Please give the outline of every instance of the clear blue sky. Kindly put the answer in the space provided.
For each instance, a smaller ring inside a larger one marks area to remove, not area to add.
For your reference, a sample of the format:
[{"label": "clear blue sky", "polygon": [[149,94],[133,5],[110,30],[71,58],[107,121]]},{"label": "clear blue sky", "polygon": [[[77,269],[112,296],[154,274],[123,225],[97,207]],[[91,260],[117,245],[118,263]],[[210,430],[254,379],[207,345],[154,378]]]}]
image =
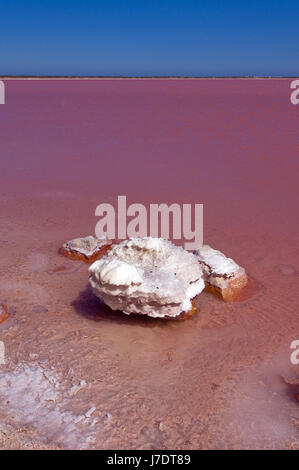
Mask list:
[{"label": "clear blue sky", "polygon": [[216,75],[272,75],[299,76],[299,0],[84,0],[14,0],[5,0],[0,3],[0,75],[126,75],[130,76],[175,75],[189,76]]}]

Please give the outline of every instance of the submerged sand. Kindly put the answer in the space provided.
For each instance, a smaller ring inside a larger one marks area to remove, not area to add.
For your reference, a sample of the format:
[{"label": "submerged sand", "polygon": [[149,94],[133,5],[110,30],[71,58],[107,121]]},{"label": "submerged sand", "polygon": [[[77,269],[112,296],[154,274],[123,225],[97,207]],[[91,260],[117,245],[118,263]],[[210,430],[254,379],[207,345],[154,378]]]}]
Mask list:
[{"label": "submerged sand", "polygon": [[[298,260],[297,175],[296,171],[298,111],[289,101],[289,86],[286,80],[134,81],[11,81],[6,86],[6,104],[0,107],[1,176],[0,227],[0,303],[6,303],[12,316],[0,326],[0,341],[4,341],[6,365],[0,365],[0,448],[127,448],[142,449],[299,448],[299,408],[293,385],[299,377],[298,367],[290,363],[290,343],[298,337]],[[89,289],[87,264],[64,258],[56,252],[64,241],[93,233],[96,222],[95,207],[102,202],[116,203],[120,194],[125,194],[130,202],[204,203],[204,241],[235,259],[250,275],[254,286],[250,298],[240,303],[227,304],[207,293],[198,296],[198,314],[184,323],[123,315],[102,305]]]}]

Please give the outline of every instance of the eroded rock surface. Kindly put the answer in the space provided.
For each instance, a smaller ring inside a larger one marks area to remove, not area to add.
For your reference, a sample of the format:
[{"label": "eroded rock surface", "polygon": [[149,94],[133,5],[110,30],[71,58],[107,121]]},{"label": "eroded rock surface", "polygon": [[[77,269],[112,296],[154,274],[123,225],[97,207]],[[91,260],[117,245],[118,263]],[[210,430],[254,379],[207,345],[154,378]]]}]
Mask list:
[{"label": "eroded rock surface", "polygon": [[216,294],[220,295],[225,301],[233,301],[240,295],[240,291],[247,285],[248,279],[244,268],[240,267],[233,259],[227,257],[219,251],[212,248],[208,245],[204,245],[193,253],[198,257],[198,259],[203,269],[204,279],[209,290]]},{"label": "eroded rock surface", "polygon": [[132,239],[113,246],[106,256],[92,264],[89,269],[91,274],[90,283],[95,294],[114,310],[120,310],[127,314],[134,313],[144,314],[159,318],[171,318],[176,317],[183,313],[192,310],[191,300],[204,289],[204,283],[202,275],[202,269],[196,257],[192,254],[166,240],[155,238],[148,237],[140,239]]},{"label": "eroded rock surface", "polygon": [[93,262],[104,254],[110,247],[111,241],[104,237],[99,239],[93,236],[84,237],[73,239],[63,244],[59,251],[60,253],[69,258],[73,259],[82,260],[88,262]]}]

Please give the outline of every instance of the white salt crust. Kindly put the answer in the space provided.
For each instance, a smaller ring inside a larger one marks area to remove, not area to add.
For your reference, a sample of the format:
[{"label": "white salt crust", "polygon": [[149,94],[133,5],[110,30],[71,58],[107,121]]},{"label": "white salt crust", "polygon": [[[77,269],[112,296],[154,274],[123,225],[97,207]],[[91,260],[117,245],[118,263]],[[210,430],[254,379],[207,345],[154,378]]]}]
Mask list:
[{"label": "white salt crust", "polygon": [[101,259],[93,263],[89,269],[91,275],[89,280],[95,294],[114,310],[120,310],[127,314],[137,313],[159,318],[168,317],[175,317],[182,313],[191,310],[192,306],[191,300],[204,289],[204,283],[202,269],[197,257],[190,253],[166,240],[159,238],[146,237],[146,238],[133,238],[112,246],[108,253]]},{"label": "white salt crust", "polygon": [[31,363],[26,364],[21,362],[17,367],[9,371],[0,369],[0,413],[7,413],[8,410],[16,426],[20,428],[29,426],[38,430],[45,441],[53,441],[57,444],[69,449],[86,449],[95,438],[99,419],[93,415],[95,408],[87,404],[86,409],[77,414],[69,410],[76,394],[81,389],[89,386],[85,380],[80,380],[79,386],[75,384],[69,389],[62,385],[63,377],[52,368],[48,369],[41,364]]},{"label": "white salt crust", "polygon": [[196,255],[202,266],[205,281],[220,288],[224,288],[228,285],[229,281],[238,277],[245,274],[245,270],[241,267],[232,259],[227,257],[221,252],[212,248],[208,245],[204,245],[194,252],[194,255]]},{"label": "white salt crust", "polygon": [[69,241],[65,244],[65,248],[70,250],[75,251],[88,257],[96,253],[100,248],[109,243],[106,237],[98,238],[91,236],[81,238],[77,238]]}]

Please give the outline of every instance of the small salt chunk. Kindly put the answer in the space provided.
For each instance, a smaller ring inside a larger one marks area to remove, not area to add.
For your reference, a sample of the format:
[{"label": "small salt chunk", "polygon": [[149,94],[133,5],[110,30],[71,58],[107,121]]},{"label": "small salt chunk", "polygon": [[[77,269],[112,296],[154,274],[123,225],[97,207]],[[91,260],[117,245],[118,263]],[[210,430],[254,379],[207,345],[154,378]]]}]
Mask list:
[{"label": "small salt chunk", "polygon": [[89,418],[94,412],[96,409],[96,407],[92,406],[94,407],[92,407],[85,413],[85,417]]}]

